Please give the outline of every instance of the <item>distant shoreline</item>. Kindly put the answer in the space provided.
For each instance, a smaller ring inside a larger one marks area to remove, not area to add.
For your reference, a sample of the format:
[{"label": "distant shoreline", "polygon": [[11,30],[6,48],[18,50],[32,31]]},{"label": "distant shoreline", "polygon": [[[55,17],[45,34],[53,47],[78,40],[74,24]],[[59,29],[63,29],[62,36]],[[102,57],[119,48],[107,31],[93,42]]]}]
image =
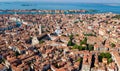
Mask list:
[{"label": "distant shoreline", "polygon": [[[78,10],[39,10],[35,9],[27,10],[1,10],[0,8],[0,14],[99,14],[103,13],[101,14],[106,13],[113,13],[111,12],[100,12],[97,10],[91,10],[93,9],[89,10],[82,10],[84,9]],[[114,14],[116,14],[115,12]]]},{"label": "distant shoreline", "polygon": [[79,3],[81,2],[73,3],[75,2],[71,3],[67,2],[68,3],[64,2],[66,3],[60,3],[56,2],[58,3],[52,2],[0,2],[0,10],[6,10],[4,11],[15,10],[85,10],[90,11],[90,10],[94,11],[93,10],[97,12],[92,13],[94,12],[90,12],[90,14],[101,13],[106,13],[110,12],[120,14],[120,4],[118,3],[112,4],[114,3]]}]

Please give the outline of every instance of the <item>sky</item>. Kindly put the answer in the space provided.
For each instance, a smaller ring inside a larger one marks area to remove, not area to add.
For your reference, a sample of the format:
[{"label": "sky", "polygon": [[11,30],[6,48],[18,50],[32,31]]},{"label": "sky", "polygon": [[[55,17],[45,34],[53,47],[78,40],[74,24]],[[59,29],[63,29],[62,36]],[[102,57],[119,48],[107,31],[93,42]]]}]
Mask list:
[{"label": "sky", "polygon": [[31,1],[38,2],[36,1],[43,2],[79,2],[83,3],[81,2],[88,3],[120,3],[120,0],[0,0],[0,2],[7,2],[20,1]]}]

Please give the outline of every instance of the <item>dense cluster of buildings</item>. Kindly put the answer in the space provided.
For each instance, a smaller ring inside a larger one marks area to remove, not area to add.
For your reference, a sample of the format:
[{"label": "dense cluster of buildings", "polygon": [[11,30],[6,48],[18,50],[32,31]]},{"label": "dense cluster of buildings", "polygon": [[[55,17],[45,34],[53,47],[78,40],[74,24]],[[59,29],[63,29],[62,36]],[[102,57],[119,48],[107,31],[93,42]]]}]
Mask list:
[{"label": "dense cluster of buildings", "polygon": [[[119,62],[120,56],[120,19],[115,18],[111,18],[117,14],[105,13],[107,14],[44,14],[38,15],[26,14],[16,15],[18,14],[12,15],[0,15],[0,71],[120,71],[120,60]],[[72,46],[68,46],[68,42],[70,41],[70,35],[73,35],[72,42],[73,43],[77,45],[80,45],[81,41],[85,38],[87,38],[87,43],[80,46],[85,47],[89,44],[89,45],[93,45],[93,50],[85,50],[73,49],[74,45]],[[100,61],[100,54],[104,52],[105,53],[110,53],[111,60],[109,60],[105,57],[102,58],[102,61]],[[3,28],[8,28],[10,26],[17,26],[10,29],[5,29]],[[3,29],[5,30],[1,30],[1,28]],[[18,26],[15,25],[20,25]]]},{"label": "dense cluster of buildings", "polygon": [[13,13],[20,14],[76,14],[83,13],[96,12],[96,10],[86,10],[80,9],[82,10],[41,10],[33,9],[29,10],[25,9],[26,10],[0,10],[1,13],[6,14],[15,14]]}]

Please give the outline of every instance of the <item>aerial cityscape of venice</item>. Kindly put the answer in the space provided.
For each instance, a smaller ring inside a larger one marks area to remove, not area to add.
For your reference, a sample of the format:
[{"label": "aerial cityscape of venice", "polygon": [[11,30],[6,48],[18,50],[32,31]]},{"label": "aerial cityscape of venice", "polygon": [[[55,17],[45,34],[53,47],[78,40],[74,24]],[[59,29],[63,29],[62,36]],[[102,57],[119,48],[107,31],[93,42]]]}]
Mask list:
[{"label": "aerial cityscape of venice", "polygon": [[84,1],[78,0],[24,0],[0,0],[0,71],[120,71],[120,0],[82,0]]}]

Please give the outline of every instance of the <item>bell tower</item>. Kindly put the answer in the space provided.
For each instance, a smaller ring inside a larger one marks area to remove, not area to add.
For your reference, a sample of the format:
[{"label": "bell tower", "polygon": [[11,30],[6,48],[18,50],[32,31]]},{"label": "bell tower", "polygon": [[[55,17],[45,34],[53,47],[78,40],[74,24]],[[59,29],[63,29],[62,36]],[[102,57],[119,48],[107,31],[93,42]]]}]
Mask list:
[{"label": "bell tower", "polygon": [[40,36],[42,33],[42,31],[41,24],[40,24],[38,29],[39,33]]}]

